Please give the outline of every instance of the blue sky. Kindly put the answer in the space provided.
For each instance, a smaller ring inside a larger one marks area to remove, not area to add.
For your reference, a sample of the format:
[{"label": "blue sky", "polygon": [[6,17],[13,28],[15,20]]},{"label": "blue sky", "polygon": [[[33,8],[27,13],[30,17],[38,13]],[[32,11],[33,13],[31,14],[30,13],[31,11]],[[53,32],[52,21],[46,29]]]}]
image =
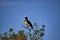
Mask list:
[{"label": "blue sky", "polygon": [[45,36],[45,40],[60,40],[60,31],[59,33],[60,27],[60,11],[59,13],[60,9],[59,11],[60,7],[60,3],[59,5],[60,1],[58,0],[0,0],[0,33],[3,33],[7,31],[10,27],[14,28],[15,33],[16,32],[20,30],[25,29],[21,26],[25,23],[23,23],[24,21],[24,17],[27,16],[32,23],[33,25],[36,21],[40,27],[43,23],[44,24],[46,25],[46,29],[45,34],[46,32]]}]

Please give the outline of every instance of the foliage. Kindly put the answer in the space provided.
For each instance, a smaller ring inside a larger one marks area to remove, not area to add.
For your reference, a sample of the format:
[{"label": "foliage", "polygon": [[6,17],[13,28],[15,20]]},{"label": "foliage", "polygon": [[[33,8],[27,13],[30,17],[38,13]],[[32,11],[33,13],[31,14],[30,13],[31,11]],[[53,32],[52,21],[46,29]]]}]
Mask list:
[{"label": "foliage", "polygon": [[[44,30],[45,32],[45,25],[41,25],[43,26],[41,28],[37,28],[40,27],[36,24],[38,23],[34,23],[33,27],[35,28],[33,29],[29,29],[29,28],[24,26],[26,30],[27,29],[30,31],[28,32],[23,31],[25,30],[21,30],[16,34],[17,33],[13,32],[13,28],[10,28],[9,31],[6,32],[2,34],[0,34],[0,40],[43,40],[43,37],[45,33]],[[9,33],[8,34],[8,32],[9,32]],[[29,38],[28,39],[28,37],[29,37]]]}]

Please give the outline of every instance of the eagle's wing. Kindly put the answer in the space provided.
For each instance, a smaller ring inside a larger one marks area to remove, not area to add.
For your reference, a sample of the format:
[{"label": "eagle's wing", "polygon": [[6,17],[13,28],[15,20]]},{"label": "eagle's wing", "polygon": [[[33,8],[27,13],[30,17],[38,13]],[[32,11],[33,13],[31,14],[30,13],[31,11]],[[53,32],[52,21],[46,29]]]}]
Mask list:
[{"label": "eagle's wing", "polygon": [[33,29],[32,24],[30,21],[27,21],[29,26]]}]

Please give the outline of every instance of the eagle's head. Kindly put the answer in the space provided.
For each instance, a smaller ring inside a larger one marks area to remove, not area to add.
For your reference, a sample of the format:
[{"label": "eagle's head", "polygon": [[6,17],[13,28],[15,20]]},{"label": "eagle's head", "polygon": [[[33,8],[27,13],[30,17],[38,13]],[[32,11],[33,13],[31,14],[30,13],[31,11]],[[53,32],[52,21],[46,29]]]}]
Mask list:
[{"label": "eagle's head", "polygon": [[27,24],[28,18],[29,17],[26,17],[24,18],[24,22],[27,26],[28,22]]},{"label": "eagle's head", "polygon": [[28,20],[28,17],[25,17],[25,20]]}]

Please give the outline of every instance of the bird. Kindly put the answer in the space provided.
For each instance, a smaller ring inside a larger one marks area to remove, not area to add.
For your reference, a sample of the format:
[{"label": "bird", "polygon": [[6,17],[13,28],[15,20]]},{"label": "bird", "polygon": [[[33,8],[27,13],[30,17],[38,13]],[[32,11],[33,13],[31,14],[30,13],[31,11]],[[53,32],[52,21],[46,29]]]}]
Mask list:
[{"label": "bird", "polygon": [[25,17],[24,19],[24,23],[26,26],[31,28],[32,30],[33,28],[32,24],[28,19],[28,17]]}]

